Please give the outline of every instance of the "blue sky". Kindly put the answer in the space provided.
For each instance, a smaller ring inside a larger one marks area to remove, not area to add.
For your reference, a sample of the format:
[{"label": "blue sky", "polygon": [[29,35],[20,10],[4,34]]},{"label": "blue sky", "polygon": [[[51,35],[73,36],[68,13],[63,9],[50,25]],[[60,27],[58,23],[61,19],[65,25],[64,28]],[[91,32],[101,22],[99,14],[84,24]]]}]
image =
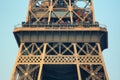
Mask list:
[{"label": "blue sky", "polygon": [[[23,21],[25,21],[26,17],[27,8],[28,4],[28,0],[2,0],[0,3],[0,80],[9,80],[12,72],[13,65],[14,65],[18,50],[18,47],[13,34],[13,30],[15,25],[19,24]],[[120,22],[120,0],[94,0],[95,16],[97,22],[98,20],[100,24],[102,24],[107,25],[108,35],[108,39],[109,45],[108,49],[104,50],[103,53],[104,59],[106,64],[107,70],[110,80],[119,80],[120,70],[120,46],[119,48],[120,42]]]}]

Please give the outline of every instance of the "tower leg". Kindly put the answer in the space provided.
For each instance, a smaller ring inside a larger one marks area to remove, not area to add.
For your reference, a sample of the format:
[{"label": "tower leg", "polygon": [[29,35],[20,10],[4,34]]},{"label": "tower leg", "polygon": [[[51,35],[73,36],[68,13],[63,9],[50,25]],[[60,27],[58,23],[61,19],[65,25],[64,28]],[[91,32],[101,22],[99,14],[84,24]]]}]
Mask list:
[{"label": "tower leg", "polygon": [[[75,62],[78,62],[80,65],[78,65],[77,70],[78,71],[79,69],[80,73],[78,72],[79,75],[81,75],[80,79],[83,80],[109,80],[108,77],[107,73],[103,59],[102,53],[100,45],[100,43],[85,43],[81,44],[77,44],[77,48],[79,47],[78,51],[76,53],[76,50],[74,46],[75,52],[75,53],[79,54],[76,56],[76,60],[77,60],[79,60]],[[77,58],[79,56],[81,57],[78,59]],[[80,68],[78,67],[80,66]]]},{"label": "tower leg", "polygon": [[74,54],[76,58],[76,65],[78,77],[78,80],[81,80],[81,76],[79,64],[77,56],[78,56],[76,47],[76,43],[73,43],[74,50]]},{"label": "tower leg", "polygon": [[16,62],[12,71],[12,74],[10,80],[16,80],[17,73],[16,70],[17,62],[19,58],[19,56],[22,54],[20,53],[22,49],[24,43],[21,43],[20,46],[16,60]]},{"label": "tower leg", "polygon": [[43,67],[43,64],[40,64],[39,72],[38,76],[38,80],[41,80],[41,76]]},{"label": "tower leg", "polygon": [[42,71],[44,62],[45,55],[47,43],[44,43],[43,51],[42,55],[41,53],[42,59],[40,65],[38,77],[38,80],[41,80]]},{"label": "tower leg", "polygon": [[81,80],[81,76],[79,64],[76,64],[77,68],[78,78],[78,80]]},{"label": "tower leg", "polygon": [[109,80],[106,67],[105,64],[102,53],[101,48],[99,43],[97,43],[98,49],[99,51],[99,55],[102,61],[103,68],[105,71],[105,75],[107,80]]}]

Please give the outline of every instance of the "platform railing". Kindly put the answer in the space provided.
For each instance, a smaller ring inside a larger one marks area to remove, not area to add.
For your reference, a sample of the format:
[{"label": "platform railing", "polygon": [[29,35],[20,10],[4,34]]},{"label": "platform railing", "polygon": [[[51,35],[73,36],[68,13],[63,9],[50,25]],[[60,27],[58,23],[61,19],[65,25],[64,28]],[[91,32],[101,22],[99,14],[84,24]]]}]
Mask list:
[{"label": "platform railing", "polygon": [[36,24],[24,23],[16,25],[15,28],[23,27],[27,28],[25,27],[31,27],[29,28],[33,27],[33,28],[37,27],[38,29],[38,27],[43,28],[70,28],[81,27],[85,28],[96,27],[102,27],[106,28],[106,26],[105,25],[101,25],[97,22],[93,23],[80,23],[66,24]]}]

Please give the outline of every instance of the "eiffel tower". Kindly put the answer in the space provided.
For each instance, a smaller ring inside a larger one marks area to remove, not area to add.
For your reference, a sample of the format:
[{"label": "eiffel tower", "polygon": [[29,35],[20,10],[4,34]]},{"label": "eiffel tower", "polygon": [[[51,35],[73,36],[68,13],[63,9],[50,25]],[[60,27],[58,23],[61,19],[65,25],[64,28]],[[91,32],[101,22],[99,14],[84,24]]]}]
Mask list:
[{"label": "eiffel tower", "polygon": [[99,24],[100,23],[95,21],[94,11],[93,0],[29,0],[27,16],[26,21],[21,23],[20,27],[16,27],[13,32],[16,40],[19,47],[18,56],[17,56],[10,80],[109,80],[102,54],[102,51],[107,48],[108,48],[108,33],[106,28],[99,25]]}]

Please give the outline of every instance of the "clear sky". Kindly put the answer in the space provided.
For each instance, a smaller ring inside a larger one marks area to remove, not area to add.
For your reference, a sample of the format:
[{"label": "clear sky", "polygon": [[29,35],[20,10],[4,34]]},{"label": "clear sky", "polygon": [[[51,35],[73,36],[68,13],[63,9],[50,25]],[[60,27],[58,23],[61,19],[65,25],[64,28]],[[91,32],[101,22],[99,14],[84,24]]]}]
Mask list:
[{"label": "clear sky", "polygon": [[[28,0],[2,0],[0,3],[0,80],[9,80],[12,72],[13,65],[14,65],[18,50],[18,47],[13,34],[13,30],[15,25],[19,24],[26,19],[26,14],[27,10]],[[97,22],[98,20],[100,24],[102,24],[107,25],[108,35],[109,48],[103,51],[103,54],[107,69],[107,70],[110,80],[119,80],[120,74],[120,8],[120,0],[94,0],[95,16]]]}]

